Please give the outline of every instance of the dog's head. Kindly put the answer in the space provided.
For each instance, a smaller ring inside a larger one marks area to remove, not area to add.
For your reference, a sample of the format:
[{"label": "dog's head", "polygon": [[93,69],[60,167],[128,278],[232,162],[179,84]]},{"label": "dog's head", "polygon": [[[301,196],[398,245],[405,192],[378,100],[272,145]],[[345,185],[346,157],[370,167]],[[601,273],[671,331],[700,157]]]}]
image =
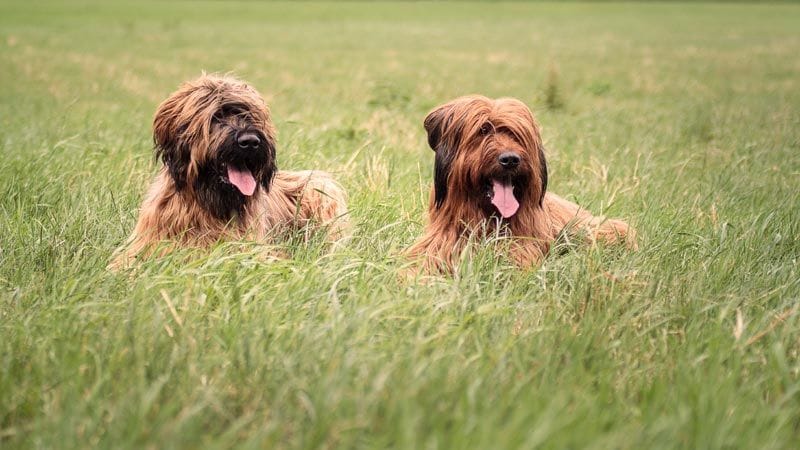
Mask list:
[{"label": "dog's head", "polygon": [[481,96],[465,96],[435,108],[425,119],[424,125],[428,135],[428,143],[435,153],[434,191],[432,197],[432,210],[442,209],[446,204],[473,204],[487,217],[500,217],[510,222],[522,207],[540,207],[547,187],[547,168],[538,126],[531,112],[526,105],[516,99],[504,98],[494,100]]},{"label": "dog's head", "polygon": [[154,118],[153,129],[156,156],[162,160],[178,191],[188,190],[205,207],[217,216],[228,216],[239,209],[261,189],[267,191],[276,171],[275,150],[275,133],[266,104],[257,91],[244,82],[228,77],[206,75],[186,83],[159,105]]}]

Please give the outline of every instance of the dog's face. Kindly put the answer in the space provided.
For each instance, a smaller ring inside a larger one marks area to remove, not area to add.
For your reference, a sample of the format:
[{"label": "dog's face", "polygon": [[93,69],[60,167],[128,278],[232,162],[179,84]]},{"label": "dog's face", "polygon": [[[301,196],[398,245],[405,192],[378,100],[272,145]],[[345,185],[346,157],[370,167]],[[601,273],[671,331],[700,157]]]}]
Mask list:
[{"label": "dog's face", "polygon": [[495,100],[480,96],[469,96],[459,98],[436,108],[427,116],[424,123],[428,136],[428,143],[435,152],[434,192],[432,198],[432,210],[437,211],[449,205],[474,205],[486,217],[498,217],[510,222],[523,207],[540,207],[547,187],[547,168],[538,127],[529,109],[520,101],[507,98]]},{"label": "dog's face", "polygon": [[200,204],[218,217],[229,218],[232,213],[237,212],[260,190],[267,191],[276,171],[275,150],[275,133],[266,104],[256,90],[243,82],[227,77],[204,76],[196,80],[186,83],[160,105],[155,115],[153,127],[156,155],[162,159],[178,191],[186,190],[197,199]]}]

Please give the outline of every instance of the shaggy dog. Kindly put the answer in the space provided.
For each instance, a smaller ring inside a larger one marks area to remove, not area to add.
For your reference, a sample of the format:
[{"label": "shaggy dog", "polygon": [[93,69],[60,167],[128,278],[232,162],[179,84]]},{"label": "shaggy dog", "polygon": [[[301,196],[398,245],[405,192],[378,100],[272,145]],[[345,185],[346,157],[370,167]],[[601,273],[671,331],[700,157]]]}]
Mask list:
[{"label": "shaggy dog", "polygon": [[481,96],[465,96],[438,107],[429,113],[424,122],[429,144],[435,153],[434,182],[428,211],[429,222],[423,236],[407,251],[411,257],[421,261],[423,272],[453,272],[460,256],[474,237],[503,236],[504,250],[519,267],[537,265],[549,251],[551,243],[561,234],[585,237],[592,241],[619,242],[634,246],[633,230],[624,222],[595,216],[573,203],[547,192],[548,172],[539,128],[530,110],[519,100],[508,98],[494,100]]},{"label": "shaggy dog", "polygon": [[158,107],[153,124],[153,135],[156,155],[163,163],[141,207],[137,224],[127,244],[119,250],[112,267],[127,265],[135,256],[150,254],[157,242],[168,241],[167,250],[177,245],[203,247],[224,239],[253,239],[268,243],[278,235],[302,229],[309,231],[321,227],[331,240],[338,238],[346,226],[346,196],[341,187],[326,172],[312,171],[293,172],[276,170],[275,132],[266,103],[254,88],[234,78],[203,75],[198,79],[185,83]]}]

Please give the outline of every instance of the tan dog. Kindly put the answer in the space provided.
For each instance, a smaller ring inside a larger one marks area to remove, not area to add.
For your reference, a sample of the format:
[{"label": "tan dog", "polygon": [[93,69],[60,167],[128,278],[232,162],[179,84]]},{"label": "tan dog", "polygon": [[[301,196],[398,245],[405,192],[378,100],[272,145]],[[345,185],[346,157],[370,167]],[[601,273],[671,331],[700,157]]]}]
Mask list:
[{"label": "tan dog", "polygon": [[424,272],[452,272],[471,237],[497,235],[508,237],[506,248],[514,262],[522,268],[538,264],[549,251],[550,245],[562,231],[585,236],[591,240],[626,243],[634,247],[633,231],[625,222],[594,216],[574,203],[547,192],[548,173],[539,128],[530,110],[519,100],[507,98],[494,100],[481,96],[466,96],[441,105],[428,114],[424,123],[430,147],[435,151],[434,183],[428,211],[429,222],[423,236],[407,251],[411,257],[420,260]]},{"label": "tan dog", "polygon": [[134,256],[150,253],[156,243],[168,241],[167,249],[176,245],[202,247],[224,239],[252,239],[269,242],[278,235],[304,228],[324,227],[330,239],[338,238],[346,226],[346,195],[340,186],[325,172],[313,171],[293,172],[276,170],[275,132],[267,106],[257,91],[243,82],[229,77],[203,76],[183,85],[159,106],[154,118],[153,129],[156,156],[164,163],[143,202],[135,229],[127,244],[121,248],[112,263],[112,267],[127,265]]}]

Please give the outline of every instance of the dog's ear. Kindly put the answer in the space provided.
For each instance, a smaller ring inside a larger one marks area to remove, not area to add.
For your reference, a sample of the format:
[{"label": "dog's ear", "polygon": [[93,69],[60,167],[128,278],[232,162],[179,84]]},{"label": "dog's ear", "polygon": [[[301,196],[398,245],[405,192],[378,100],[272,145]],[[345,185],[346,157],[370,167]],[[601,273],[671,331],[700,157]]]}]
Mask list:
[{"label": "dog's ear", "polygon": [[162,159],[170,174],[174,181],[177,190],[182,190],[187,184],[187,177],[189,165],[189,152],[176,151],[171,153],[162,153]]},{"label": "dog's ear", "polygon": [[443,204],[447,196],[448,190],[448,180],[450,175],[453,156],[453,152],[445,148],[439,148],[435,153],[434,178],[435,201],[435,205],[437,209]]},{"label": "dog's ear", "polygon": [[178,190],[183,189],[187,182],[187,174],[190,156],[189,151],[181,141],[181,135],[184,130],[177,124],[179,109],[178,97],[173,95],[162,103],[157,109],[153,123],[153,138],[156,158],[160,159],[164,163],[173,179]]},{"label": "dog's ear", "polygon": [[444,125],[449,121],[448,117],[452,108],[451,104],[446,104],[436,108],[427,115],[424,121],[424,127],[427,133],[428,143],[432,150],[436,151],[441,139]]},{"label": "dog's ear", "polygon": [[548,180],[548,169],[545,155],[543,146],[540,146],[539,151],[540,168],[541,188],[541,192],[539,200],[539,206],[542,206],[543,200],[545,196],[547,190]]},{"label": "dog's ear", "polygon": [[153,121],[153,139],[155,147],[156,156],[163,158],[164,154],[176,149],[178,136],[176,132],[177,127],[176,123],[177,119],[177,103],[173,95],[158,106]]},{"label": "dog's ear", "polygon": [[272,181],[277,171],[275,143],[268,139],[267,140],[268,161],[264,168],[260,179],[260,183],[265,192],[269,192]]},{"label": "dog's ear", "polygon": [[450,173],[453,156],[453,150],[442,137],[445,127],[450,125],[451,117],[452,104],[445,104],[435,109],[428,114],[424,121],[424,126],[427,133],[428,143],[431,149],[435,151],[434,181],[435,203],[436,208],[441,207],[445,200],[447,195],[447,184]]}]

